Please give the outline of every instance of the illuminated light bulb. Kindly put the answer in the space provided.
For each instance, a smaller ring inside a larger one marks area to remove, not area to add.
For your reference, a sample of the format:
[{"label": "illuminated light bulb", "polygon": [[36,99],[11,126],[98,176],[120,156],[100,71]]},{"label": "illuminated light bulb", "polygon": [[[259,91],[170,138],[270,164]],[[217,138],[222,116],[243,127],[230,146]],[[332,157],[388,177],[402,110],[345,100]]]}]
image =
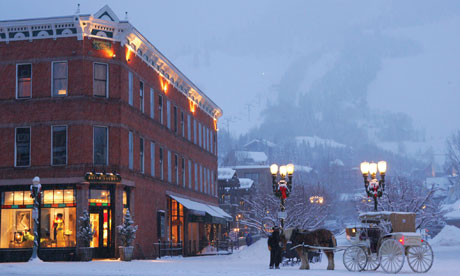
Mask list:
[{"label": "illuminated light bulb", "polygon": [[385,174],[387,169],[387,165],[386,161],[379,161],[378,164],[378,169],[380,173],[380,174],[384,175]]},{"label": "illuminated light bulb", "polygon": [[276,175],[278,172],[278,165],[276,164],[272,164],[270,167],[270,171],[272,175]]},{"label": "illuminated light bulb", "polygon": [[280,167],[279,170],[280,174],[282,177],[286,176],[287,171],[287,167],[284,165]]},{"label": "illuminated light bulb", "polygon": [[362,162],[360,166],[361,172],[363,175],[367,175],[369,172],[369,162],[365,162],[367,161],[363,162]]},{"label": "illuminated light bulb", "polygon": [[369,164],[369,174],[374,175],[376,175],[377,171],[377,163],[373,162]]}]

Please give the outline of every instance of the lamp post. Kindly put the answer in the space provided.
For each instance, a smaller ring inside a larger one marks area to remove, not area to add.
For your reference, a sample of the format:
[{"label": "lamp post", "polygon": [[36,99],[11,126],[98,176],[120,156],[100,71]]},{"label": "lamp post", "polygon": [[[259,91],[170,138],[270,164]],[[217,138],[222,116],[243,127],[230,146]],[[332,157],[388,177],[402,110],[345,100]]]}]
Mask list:
[{"label": "lamp post", "polygon": [[34,200],[33,208],[32,213],[32,218],[34,221],[34,237],[33,250],[32,255],[29,261],[33,261],[40,258],[37,257],[38,246],[39,240],[38,230],[39,232],[39,216],[40,198],[41,186],[40,182],[40,178],[37,176],[33,178],[32,183],[34,183],[30,186],[31,196]]},{"label": "lamp post", "polygon": [[[284,220],[287,216],[285,210],[285,200],[289,195],[292,189],[292,178],[294,171],[294,165],[292,164],[284,165],[280,166],[278,170],[278,165],[273,163],[270,167],[270,171],[272,175],[272,188],[275,195],[281,199],[280,207],[281,211],[279,215],[281,222],[281,228],[284,229]],[[280,176],[278,181],[278,171]],[[287,175],[287,180],[285,179]]]},{"label": "lamp post", "polygon": [[[361,163],[360,168],[364,179],[364,183],[366,191],[368,197],[373,197],[374,201],[374,211],[377,211],[377,199],[381,197],[385,189],[385,176],[387,168],[387,164],[386,161],[379,161],[378,163],[372,162],[370,163],[365,161]],[[377,174],[377,169],[380,174],[380,180],[377,180],[376,176]],[[371,175],[369,180],[368,175]]]}]

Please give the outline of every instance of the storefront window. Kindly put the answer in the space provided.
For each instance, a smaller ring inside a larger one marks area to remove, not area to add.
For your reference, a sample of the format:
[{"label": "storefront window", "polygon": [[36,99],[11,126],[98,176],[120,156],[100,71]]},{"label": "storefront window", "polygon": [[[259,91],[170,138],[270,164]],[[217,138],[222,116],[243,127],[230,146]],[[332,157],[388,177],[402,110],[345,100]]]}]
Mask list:
[{"label": "storefront window", "polygon": [[127,210],[129,209],[128,198],[128,193],[125,189],[123,192],[123,215],[126,215]]},{"label": "storefront window", "polygon": [[76,247],[76,212],[75,189],[54,189],[52,190],[46,190],[42,192],[42,204],[40,222],[40,247]]},{"label": "storefront window", "polygon": [[172,242],[177,243],[184,240],[183,239],[184,232],[183,229],[184,225],[183,206],[175,200],[171,198],[169,202],[170,206],[170,210],[169,208],[170,216],[170,238]]},{"label": "storefront window", "polygon": [[33,247],[33,223],[32,216],[33,200],[30,196],[30,191],[11,191],[2,193],[1,227],[0,236],[0,248],[29,248]]},{"label": "storefront window", "polygon": [[76,208],[73,207],[69,208],[41,208],[41,217],[40,226],[41,232],[40,247],[75,247],[76,243]]},{"label": "storefront window", "polygon": [[110,191],[108,190],[102,190],[94,189],[90,189],[90,193],[89,202],[90,206],[110,206]]}]

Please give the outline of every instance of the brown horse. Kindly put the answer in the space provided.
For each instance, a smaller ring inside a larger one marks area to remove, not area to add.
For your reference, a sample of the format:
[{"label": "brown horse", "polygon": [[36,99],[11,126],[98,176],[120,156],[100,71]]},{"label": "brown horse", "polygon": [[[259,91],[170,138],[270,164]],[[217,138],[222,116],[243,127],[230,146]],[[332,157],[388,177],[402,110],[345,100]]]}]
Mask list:
[{"label": "brown horse", "polygon": [[[336,247],[336,241],[335,237],[331,231],[324,229],[319,229],[311,231],[294,228],[289,228],[282,232],[281,239],[286,247],[286,242],[292,242],[292,247],[299,245],[301,245],[295,248],[301,260],[301,264],[300,269],[309,269],[308,255],[308,251],[318,251],[318,249],[309,249],[302,246],[302,244],[304,245],[324,247]],[[334,250],[323,250],[326,255],[328,259],[328,263],[327,270],[334,270]]]}]

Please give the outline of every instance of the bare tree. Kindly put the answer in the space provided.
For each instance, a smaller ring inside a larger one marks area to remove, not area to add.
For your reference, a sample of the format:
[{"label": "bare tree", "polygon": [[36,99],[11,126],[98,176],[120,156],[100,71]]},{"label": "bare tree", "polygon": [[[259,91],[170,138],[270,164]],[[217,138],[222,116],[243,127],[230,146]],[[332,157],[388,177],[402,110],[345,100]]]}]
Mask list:
[{"label": "bare tree", "polygon": [[[408,179],[404,177],[396,177],[392,178],[388,178],[385,187],[385,191],[378,202],[378,209],[382,211],[407,212],[412,212],[416,213],[416,229],[424,228],[430,226],[444,225],[443,212],[440,207],[440,203],[434,200],[433,198],[436,188],[432,187],[423,187],[422,183],[418,181]],[[356,205],[359,211],[365,212],[373,210],[373,201],[369,201],[364,199]]]},{"label": "bare tree", "polygon": [[[298,227],[304,229],[314,229],[320,227],[328,215],[330,210],[329,197],[326,192],[316,187],[305,187],[301,186],[293,189],[285,204],[287,216],[285,220],[285,228]],[[268,191],[260,191],[247,198],[243,198],[244,203],[240,210],[243,216],[241,223],[258,229],[263,231],[268,227],[275,225],[279,225],[278,213],[280,209],[280,199],[273,195],[273,193]],[[321,203],[318,199],[310,203],[310,197],[315,197],[322,198]]]},{"label": "bare tree", "polygon": [[[446,157],[445,166],[446,171],[450,171],[453,174],[458,174],[460,171],[460,131],[456,131],[458,132],[452,134],[447,140],[447,153]],[[451,181],[452,187],[448,194],[448,202],[453,202],[460,199],[460,177],[457,176],[449,178],[450,183]]]}]

